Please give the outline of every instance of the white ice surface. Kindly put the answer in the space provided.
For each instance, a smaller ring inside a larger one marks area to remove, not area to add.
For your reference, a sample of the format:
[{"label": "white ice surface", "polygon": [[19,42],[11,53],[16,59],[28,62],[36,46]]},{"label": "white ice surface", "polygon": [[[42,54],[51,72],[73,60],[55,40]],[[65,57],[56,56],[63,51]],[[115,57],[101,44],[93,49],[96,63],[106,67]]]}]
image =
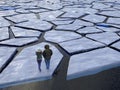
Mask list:
[{"label": "white ice surface", "polygon": [[16,38],[17,37],[39,37],[41,34],[41,32],[30,29],[25,29],[17,27],[12,26],[11,28]]},{"label": "white ice surface", "polygon": [[9,25],[11,24],[9,22],[2,17],[0,17],[0,21],[3,21],[0,23],[0,27],[10,26]]},{"label": "white ice surface", "polygon": [[0,28],[0,40],[8,39],[9,37],[9,35],[8,28],[6,27],[2,28]]},{"label": "white ice surface", "polygon": [[120,66],[120,54],[119,52],[109,48],[103,48],[105,49],[100,49],[85,53],[75,55],[70,58],[70,59],[67,75],[67,79],[69,79],[67,80],[72,79],[85,76],[92,75],[105,70],[118,66]]},{"label": "white ice surface", "polygon": [[97,15],[93,14],[89,14],[91,15],[88,15],[82,18],[83,19],[94,23],[98,23],[102,22],[107,18],[104,16]]},{"label": "white ice surface", "polygon": [[72,24],[64,25],[58,25],[56,28],[56,29],[61,30],[68,30],[75,31],[80,28],[84,26],[92,26],[93,24],[89,22],[87,22],[80,20],[76,19],[78,20],[75,20]]},{"label": "white ice surface", "polygon": [[5,17],[8,19],[16,23],[21,23],[19,22],[27,21],[32,19],[36,19],[37,17],[36,18],[35,14],[31,13],[33,14],[18,14],[13,16]]},{"label": "white ice surface", "polygon": [[45,21],[34,19],[32,20],[30,20],[30,21],[18,24],[16,26],[24,27],[32,29],[38,29],[36,30],[46,31],[51,29],[52,28],[52,24],[49,23]]},{"label": "white ice surface", "polygon": [[16,49],[17,48],[4,47],[0,47],[0,69],[5,65],[8,60],[9,62],[9,60],[14,53],[15,53]]},{"label": "white ice surface", "polygon": [[120,50],[120,41],[117,42],[112,45],[112,46]]},{"label": "white ice surface", "polygon": [[35,53],[37,50],[38,49],[44,50],[44,45],[48,44],[48,43],[41,43],[36,45],[29,47],[28,47],[22,50],[14,59],[9,65],[2,73],[1,75],[0,73],[0,87],[8,86],[16,84],[21,84],[21,83],[37,81],[47,80],[52,78],[52,75],[55,69],[56,69],[60,62],[63,56],[58,50],[59,49],[55,49],[57,48],[50,44],[49,44],[50,46],[50,47],[53,51],[53,56],[52,54],[50,68],[49,70],[46,70],[45,62],[43,58],[42,63],[41,69],[42,69],[41,73],[38,69],[38,66],[36,58],[36,54]]},{"label": "white ice surface", "polygon": [[30,43],[34,42],[38,40],[38,38],[14,38],[12,39],[11,39],[0,42],[0,44],[7,45],[19,46],[23,46]]},{"label": "white ice surface", "polygon": [[120,31],[120,29],[115,28],[111,27],[102,27],[98,26],[97,28],[98,28],[104,31],[109,32],[113,32]]},{"label": "white ice surface", "polygon": [[65,42],[59,43],[60,46],[65,49],[68,53],[72,53],[80,51],[79,52],[95,49],[93,48],[96,48],[104,46],[103,44],[96,42],[86,38],[80,38],[82,39],[78,39]]},{"label": "white ice surface", "polygon": [[55,42],[56,43],[70,40],[78,38],[82,38],[80,37],[82,36],[76,33],[67,31],[57,31],[53,30],[55,31],[50,31],[46,32],[44,38],[48,41]]},{"label": "white ice surface", "polygon": [[81,33],[86,33],[84,34],[93,33],[102,32],[102,30],[98,29],[95,27],[86,27],[81,29],[80,29],[76,32]]},{"label": "white ice surface", "polygon": [[91,38],[100,42],[108,45],[109,44],[119,39],[120,38],[117,34],[109,32],[107,32],[103,33],[95,34],[87,35],[87,37]]},{"label": "white ice surface", "polygon": [[114,10],[110,11],[104,11],[99,14],[110,16],[115,17],[120,17],[120,11],[116,10],[112,11]]},{"label": "white ice surface", "polygon": [[107,23],[115,24],[119,24],[120,26],[120,18],[109,18],[107,21]]}]

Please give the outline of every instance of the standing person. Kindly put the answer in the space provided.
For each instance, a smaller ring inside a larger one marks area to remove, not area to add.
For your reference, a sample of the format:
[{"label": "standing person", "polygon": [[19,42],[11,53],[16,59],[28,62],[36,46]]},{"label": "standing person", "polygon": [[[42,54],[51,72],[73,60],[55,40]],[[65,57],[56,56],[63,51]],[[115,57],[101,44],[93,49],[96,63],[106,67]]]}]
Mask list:
[{"label": "standing person", "polygon": [[41,73],[41,68],[42,56],[42,50],[38,49],[36,52],[37,59],[38,67],[38,68]]},{"label": "standing person", "polygon": [[46,65],[46,69],[49,69],[50,67],[50,60],[53,53],[51,49],[50,50],[49,45],[46,45],[44,46],[45,50],[43,52],[43,56],[45,60]]}]

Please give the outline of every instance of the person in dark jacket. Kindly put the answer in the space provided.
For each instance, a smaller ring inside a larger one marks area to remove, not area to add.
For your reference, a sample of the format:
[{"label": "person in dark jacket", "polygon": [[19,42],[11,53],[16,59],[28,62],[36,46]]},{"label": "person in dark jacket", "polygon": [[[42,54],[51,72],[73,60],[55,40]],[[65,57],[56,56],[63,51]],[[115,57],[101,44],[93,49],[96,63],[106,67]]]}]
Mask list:
[{"label": "person in dark jacket", "polygon": [[49,69],[50,67],[50,60],[53,53],[51,49],[50,50],[49,45],[46,45],[44,46],[45,50],[43,52],[43,56],[45,60],[46,65],[46,69]]},{"label": "person in dark jacket", "polygon": [[38,49],[36,52],[37,59],[38,67],[38,68],[41,73],[41,68],[42,56],[42,50]]}]

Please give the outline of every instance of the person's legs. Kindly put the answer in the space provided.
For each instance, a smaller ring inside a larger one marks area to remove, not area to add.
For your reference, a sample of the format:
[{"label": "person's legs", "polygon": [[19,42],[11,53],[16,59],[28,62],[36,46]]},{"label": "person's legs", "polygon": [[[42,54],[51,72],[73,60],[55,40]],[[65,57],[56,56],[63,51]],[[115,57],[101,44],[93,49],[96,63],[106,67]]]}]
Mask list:
[{"label": "person's legs", "polygon": [[49,69],[50,62],[51,61],[46,59],[45,61],[46,65],[46,69]]},{"label": "person's legs", "polygon": [[41,73],[41,64],[42,60],[38,60],[38,68]]}]

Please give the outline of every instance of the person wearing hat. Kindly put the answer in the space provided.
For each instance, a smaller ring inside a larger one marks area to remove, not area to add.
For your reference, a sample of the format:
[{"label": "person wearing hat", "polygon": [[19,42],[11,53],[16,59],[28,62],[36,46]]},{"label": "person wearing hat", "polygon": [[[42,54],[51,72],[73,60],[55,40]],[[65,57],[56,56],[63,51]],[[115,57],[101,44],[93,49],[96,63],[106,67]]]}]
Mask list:
[{"label": "person wearing hat", "polygon": [[50,67],[50,60],[53,53],[51,49],[50,50],[49,45],[46,45],[44,46],[45,50],[43,52],[43,56],[45,60],[46,65],[46,69],[49,69]]},{"label": "person wearing hat", "polygon": [[38,68],[41,73],[41,68],[42,56],[42,50],[38,49],[36,52],[37,59],[38,67]]}]

